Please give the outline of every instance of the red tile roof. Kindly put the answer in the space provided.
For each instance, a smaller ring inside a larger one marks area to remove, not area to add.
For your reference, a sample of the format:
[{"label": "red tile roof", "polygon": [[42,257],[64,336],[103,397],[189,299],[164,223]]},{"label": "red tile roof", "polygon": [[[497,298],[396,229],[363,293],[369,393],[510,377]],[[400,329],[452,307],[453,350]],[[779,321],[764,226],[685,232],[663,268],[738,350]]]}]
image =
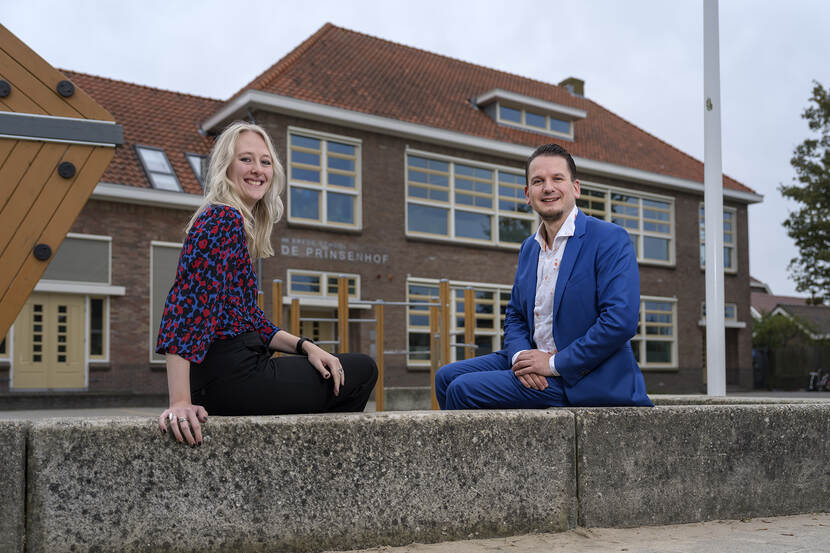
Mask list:
[{"label": "red tile roof", "polygon": [[778,306],[807,305],[807,299],[802,297],[784,296],[780,296],[753,291],[751,293],[751,305],[758,311],[762,313],[771,312]]},{"label": "red tile roof", "polygon": [[[496,88],[587,111],[587,118],[575,122],[575,141],[560,141],[570,152],[577,156],[699,182],[703,182],[703,163],[646,132],[587,98],[574,96],[562,87],[488,68],[337,27],[327,23],[308,39],[241,90],[255,89],[346,109],[459,132],[504,142],[534,146],[551,139],[546,136],[499,125],[484,112],[471,105],[472,98]],[[752,192],[750,188],[728,177],[724,177],[724,186],[731,189]]]},{"label": "red tile roof", "polygon": [[190,193],[202,194],[202,190],[184,154],[188,153],[207,154],[211,146],[211,142],[198,133],[200,123],[222,105],[222,101],[148,87],[91,75],[69,71],[61,71],[71,80],[114,116],[116,122],[122,125],[124,130],[124,144],[117,148],[115,156],[102,177],[101,181],[146,188],[151,188],[134,148],[136,144],[158,147],[164,149],[184,190]]}]

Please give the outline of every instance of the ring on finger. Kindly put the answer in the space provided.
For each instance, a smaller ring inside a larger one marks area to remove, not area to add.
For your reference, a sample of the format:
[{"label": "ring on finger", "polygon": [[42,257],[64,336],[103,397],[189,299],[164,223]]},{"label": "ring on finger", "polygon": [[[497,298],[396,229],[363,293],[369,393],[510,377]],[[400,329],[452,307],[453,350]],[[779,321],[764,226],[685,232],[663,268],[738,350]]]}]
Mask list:
[{"label": "ring on finger", "polygon": [[188,419],[185,417],[179,417],[178,419],[179,423],[188,423]]},{"label": "ring on finger", "polygon": [[172,422],[176,417],[175,416],[171,411],[168,415],[168,420]]}]

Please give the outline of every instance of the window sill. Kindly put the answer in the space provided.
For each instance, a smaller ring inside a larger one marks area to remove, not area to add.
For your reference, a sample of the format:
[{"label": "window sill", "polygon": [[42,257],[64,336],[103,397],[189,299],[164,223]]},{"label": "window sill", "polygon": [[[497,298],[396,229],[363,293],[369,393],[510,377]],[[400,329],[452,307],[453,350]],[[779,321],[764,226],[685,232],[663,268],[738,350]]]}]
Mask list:
[{"label": "window sill", "polygon": [[340,226],[335,223],[318,223],[292,220],[287,218],[286,223],[289,228],[308,229],[337,234],[349,234],[358,235],[363,233],[363,227],[344,226]]}]

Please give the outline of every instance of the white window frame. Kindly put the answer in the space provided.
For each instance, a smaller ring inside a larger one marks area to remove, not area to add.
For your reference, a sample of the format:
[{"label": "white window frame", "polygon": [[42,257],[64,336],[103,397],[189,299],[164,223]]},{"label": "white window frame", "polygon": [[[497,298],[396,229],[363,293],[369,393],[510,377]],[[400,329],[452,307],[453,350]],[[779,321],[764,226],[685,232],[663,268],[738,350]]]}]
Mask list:
[{"label": "white window frame", "polygon": [[[639,326],[640,332],[630,339],[632,348],[640,347],[640,354],[638,364],[642,371],[656,371],[677,370],[679,366],[678,353],[678,344],[677,297],[640,296],[639,321]],[[672,307],[671,315],[672,317],[672,335],[670,339],[658,336],[647,335],[645,330],[646,326],[645,305],[649,301],[667,303],[671,303]],[[672,361],[669,363],[648,363],[646,359],[646,341],[670,342]]]},{"label": "white window frame", "polygon": [[[203,162],[207,157],[206,155],[198,154],[190,152],[185,152],[184,155],[195,176],[197,181],[204,191],[205,185],[204,179],[205,175],[201,175],[202,171]],[[196,167],[198,167],[198,172],[196,168]]]},{"label": "white window frame", "polygon": [[158,336],[159,328],[153,328],[155,324],[162,321],[152,321],[153,314],[152,310],[153,306],[153,276],[154,272],[153,261],[153,248],[157,247],[182,249],[183,243],[159,241],[154,240],[150,242],[149,253],[149,266],[150,268],[148,277],[149,283],[148,311],[149,329],[149,349],[148,353],[149,361],[152,365],[157,365],[165,363],[164,359],[158,360],[153,357]]},{"label": "white window frame", "polygon": [[[724,215],[727,212],[731,213],[732,221],[732,241],[727,243],[724,236],[723,248],[731,247],[731,268],[724,267],[724,273],[735,274],[738,272],[738,263],[737,248],[738,241],[737,233],[738,229],[737,220],[737,209],[733,207],[723,206]],[[705,271],[705,222],[704,203],[700,201],[698,213],[698,232],[700,244],[699,250],[700,256],[700,268]]]},{"label": "white window frame", "polygon": [[[496,102],[496,120],[499,124],[551,136],[573,140],[574,136],[574,121],[549,113],[547,113],[540,109],[529,109],[524,106],[502,102]],[[531,111],[535,114],[545,117],[546,123],[546,128],[530,125],[526,122],[527,116],[527,111]],[[512,109],[520,112],[520,122],[510,121],[501,117],[501,107]],[[551,128],[551,120],[552,118],[569,124],[569,132],[565,133],[555,130]]]},{"label": "white window frame", "polygon": [[[625,228],[629,235],[636,236],[637,244],[637,259],[639,264],[644,265],[667,266],[676,266],[676,214],[674,197],[642,192],[628,189],[610,186],[590,181],[580,181],[581,197],[586,188],[604,193],[605,210],[603,219],[610,222],[612,215],[611,210],[612,194],[619,194],[639,199],[638,210],[639,229],[635,231]],[[670,230],[668,234],[645,230],[643,223],[643,209],[642,200],[649,200],[663,202],[669,204],[669,218],[668,225]],[[669,240],[668,250],[669,260],[659,260],[644,257],[643,237],[646,236]]]},{"label": "white window frame", "polygon": [[[154,174],[173,176],[177,189],[173,192],[182,192],[183,190],[179,179],[164,149],[158,147],[141,144],[134,144],[135,152],[141,166],[149,183],[153,189],[157,190],[172,191],[166,188],[161,188],[157,187],[153,179]],[[156,151],[162,154],[169,170],[168,172],[151,171],[146,165],[142,156],[140,150]]]},{"label": "white window frame", "polygon": [[[463,312],[459,313],[456,309],[457,297],[455,292],[471,288],[475,291],[494,292],[494,329],[474,329],[474,337],[487,336],[493,340],[493,346],[492,351],[497,351],[502,348],[504,316],[501,311],[502,303],[506,304],[509,299],[503,303],[500,295],[505,292],[509,295],[512,290],[512,285],[463,281],[450,281],[450,302],[451,306],[450,317],[451,324],[450,339],[452,343],[462,343],[464,338],[464,328],[456,326],[457,319],[464,316]],[[410,302],[410,285],[418,285],[438,288],[440,280],[436,279],[416,277],[407,277],[406,284],[406,292],[407,302]],[[410,324],[411,305],[406,308],[406,343],[408,348],[410,333],[422,334],[430,332],[428,328],[414,327]],[[429,368],[430,360],[411,359],[411,355],[406,355],[407,368],[418,370],[424,370]],[[457,355],[459,346],[450,347],[450,362],[458,360]],[[434,302],[438,301],[437,295]]]},{"label": "white window frame", "polygon": [[[362,140],[355,138],[298,127],[288,126],[286,133],[286,180],[287,184],[286,201],[287,222],[292,224],[317,227],[356,230],[362,230]],[[291,159],[291,134],[296,134],[321,141],[320,166],[320,183],[295,182],[293,178],[293,165]],[[332,141],[347,144],[355,147],[355,189],[330,185],[328,183],[328,141]],[[291,187],[317,191],[320,195],[320,219],[316,221],[311,219],[301,218],[292,216],[291,201]],[[327,196],[329,192],[354,196],[354,223],[329,222],[327,210]]]},{"label": "white window frame", "polygon": [[[355,280],[355,293],[347,295],[350,301],[360,301],[360,291],[361,283],[359,274],[336,272],[330,272],[299,269],[287,269],[286,274],[286,293],[288,297],[317,298],[321,299],[332,298],[337,299],[337,294],[328,294],[328,280],[332,278],[336,280],[341,276]],[[319,277],[320,281],[320,293],[316,294],[312,293],[296,293],[291,291],[292,277],[296,275],[306,275]]]},{"label": "white window frame", "polygon": [[[498,172],[501,171],[524,177],[524,170],[519,168],[499,165],[439,154],[416,149],[406,148],[404,155],[405,203],[405,235],[408,237],[445,242],[484,245],[516,250],[520,249],[521,243],[501,242],[499,235],[499,217],[506,217],[531,221],[531,235],[539,225],[538,215],[533,211],[523,214],[512,211],[502,211],[499,206],[499,183]],[[409,197],[409,155],[447,163],[450,165],[448,175],[449,181],[447,202],[440,202],[424,198]],[[487,208],[455,203],[455,192],[456,164],[493,171],[493,207]],[[428,233],[409,230],[409,203],[448,210],[447,235]],[[491,224],[491,240],[486,240],[455,236],[455,216],[456,210],[473,213],[489,215]]]}]

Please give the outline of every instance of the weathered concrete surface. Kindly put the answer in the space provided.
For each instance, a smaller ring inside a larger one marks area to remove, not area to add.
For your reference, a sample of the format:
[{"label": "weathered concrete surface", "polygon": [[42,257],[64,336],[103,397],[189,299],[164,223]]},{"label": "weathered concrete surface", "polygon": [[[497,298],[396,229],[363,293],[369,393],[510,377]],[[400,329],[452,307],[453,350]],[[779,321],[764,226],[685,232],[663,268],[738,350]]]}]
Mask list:
[{"label": "weathered concrete surface", "polygon": [[492,411],[484,412],[328,415],[211,419],[206,428],[207,439],[202,447],[191,450],[160,434],[152,421],[131,419],[49,420],[34,423],[30,435],[27,546],[31,551],[200,551],[312,551],[407,543],[566,530],[576,522],[573,413],[562,411]]},{"label": "weathered concrete surface", "polygon": [[734,405],[757,404],[794,404],[817,403],[830,404],[830,398],[825,394],[816,393],[815,397],[766,397],[758,395],[750,395],[740,396],[736,395],[718,396],[711,396],[700,394],[688,395],[676,394],[649,394],[649,397],[656,406],[679,405]]},{"label": "weathered concrete surface", "polygon": [[0,479],[0,552],[15,552],[22,551],[25,533],[24,523],[25,519],[26,445],[27,428],[31,425],[27,422],[7,421],[0,421],[0,470],[4,474]]},{"label": "weathered concrete surface", "polygon": [[622,527],[830,511],[830,442],[827,438],[827,428],[830,421],[830,405],[791,404],[787,405],[757,405],[660,407],[652,408],[577,409],[577,433],[579,525],[589,527]]}]

